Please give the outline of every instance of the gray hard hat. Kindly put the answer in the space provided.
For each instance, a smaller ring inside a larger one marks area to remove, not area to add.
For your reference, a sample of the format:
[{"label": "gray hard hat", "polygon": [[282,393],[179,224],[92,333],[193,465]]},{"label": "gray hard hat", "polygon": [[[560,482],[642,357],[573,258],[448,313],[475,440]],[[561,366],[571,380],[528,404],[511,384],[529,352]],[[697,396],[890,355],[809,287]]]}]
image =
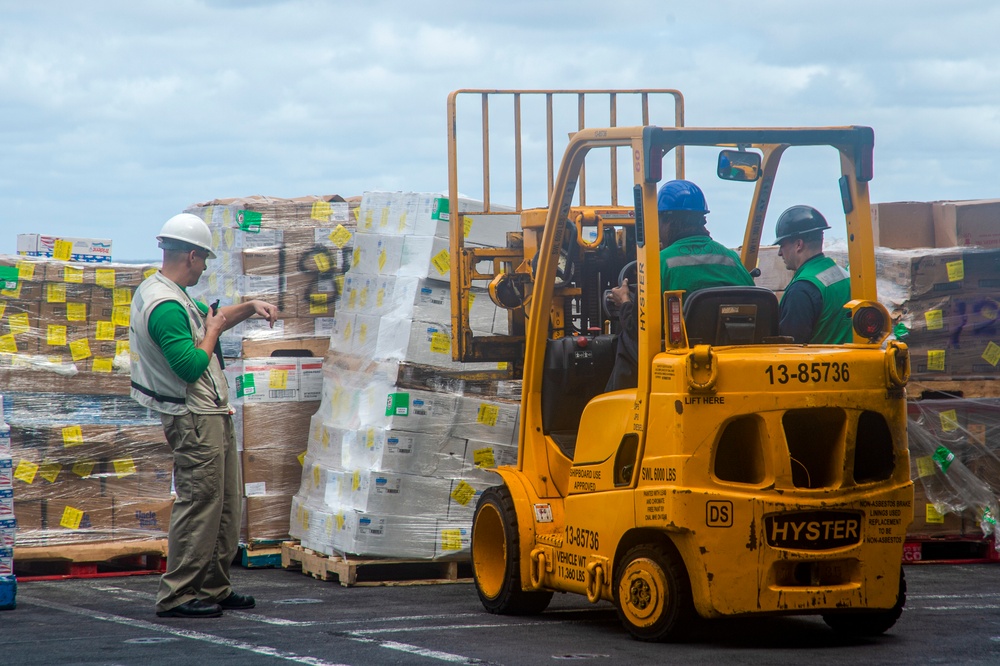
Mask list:
[{"label": "gray hard hat", "polygon": [[780,215],[775,228],[776,237],[774,244],[780,244],[783,240],[803,235],[810,232],[825,230],[831,228],[822,214],[815,208],[805,205],[796,205],[787,209]]}]

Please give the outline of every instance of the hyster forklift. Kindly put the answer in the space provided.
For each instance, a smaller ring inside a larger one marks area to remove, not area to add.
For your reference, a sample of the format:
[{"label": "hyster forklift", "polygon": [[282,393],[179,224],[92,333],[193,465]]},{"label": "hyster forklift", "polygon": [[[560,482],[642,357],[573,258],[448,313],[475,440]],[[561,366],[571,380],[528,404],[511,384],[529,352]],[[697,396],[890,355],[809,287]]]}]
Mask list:
[{"label": "hyster forklift", "polygon": [[[673,125],[581,129],[571,135],[544,209],[520,209],[521,233],[510,234],[507,249],[463,248],[461,215],[452,215],[453,354],[460,361],[504,360],[523,379],[518,465],[496,469],[501,483],[482,492],[475,511],[471,543],[475,584],[483,606],[494,614],[537,614],[545,610],[554,592],[570,592],[613,603],[624,627],[638,640],[679,640],[695,618],[818,613],[833,630],[851,635],[878,636],[895,624],[906,600],[901,556],[913,500],[907,445],[905,387],[910,371],[906,345],[889,339],[890,317],[878,300],[868,186],[873,174],[873,130],[867,127],[716,129],[683,127],[680,112]],[[839,164],[838,188],[846,225],[851,295],[843,314],[852,320],[853,342],[840,345],[795,344],[778,333],[778,298],[763,287],[735,287],[687,293],[661,290],[657,190],[671,157],[681,178],[685,146],[718,149],[716,176],[754,188],[741,249],[743,265],[754,274],[769,200],[783,153],[801,147],[825,147]],[[638,326],[638,388],[605,392],[620,331],[604,300],[617,271],[635,285]],[[633,205],[586,206],[580,184],[586,155],[604,148],[631,154]],[[468,290],[476,280],[489,280],[490,297],[509,310],[510,336],[477,339],[468,325]],[[482,95],[485,119],[488,95],[514,94],[517,123],[521,91],[458,91],[449,98],[451,210],[457,210],[455,101],[460,94]],[[602,91],[614,95],[648,91]],[[487,195],[482,215],[491,214]]]}]

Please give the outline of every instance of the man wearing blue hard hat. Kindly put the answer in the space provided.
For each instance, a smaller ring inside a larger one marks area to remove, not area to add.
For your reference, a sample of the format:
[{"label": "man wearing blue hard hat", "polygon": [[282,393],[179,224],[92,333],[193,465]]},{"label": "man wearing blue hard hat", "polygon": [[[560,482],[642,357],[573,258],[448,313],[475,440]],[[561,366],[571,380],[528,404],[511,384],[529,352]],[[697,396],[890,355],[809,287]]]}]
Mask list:
[{"label": "man wearing blue hard hat", "polygon": [[[703,192],[695,183],[685,180],[672,180],[661,186],[658,195],[658,214],[660,241],[661,286],[663,290],[683,290],[688,294],[704,288],[722,286],[753,286],[753,279],[743,265],[738,254],[712,239],[706,227],[707,222],[705,216],[709,212]],[[611,290],[609,300],[618,307],[621,325],[615,366],[605,391],[636,387],[637,383],[637,327],[633,305],[626,278],[618,287]]]}]

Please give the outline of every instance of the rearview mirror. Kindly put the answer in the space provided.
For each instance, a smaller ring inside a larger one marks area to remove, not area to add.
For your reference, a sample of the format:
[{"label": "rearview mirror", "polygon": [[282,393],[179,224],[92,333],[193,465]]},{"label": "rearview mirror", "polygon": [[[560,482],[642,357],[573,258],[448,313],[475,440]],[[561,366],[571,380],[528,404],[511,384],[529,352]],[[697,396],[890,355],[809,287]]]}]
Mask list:
[{"label": "rearview mirror", "polygon": [[719,153],[717,172],[718,177],[722,179],[736,181],[753,182],[759,179],[761,167],[761,157],[759,153],[745,151],[723,150]]}]

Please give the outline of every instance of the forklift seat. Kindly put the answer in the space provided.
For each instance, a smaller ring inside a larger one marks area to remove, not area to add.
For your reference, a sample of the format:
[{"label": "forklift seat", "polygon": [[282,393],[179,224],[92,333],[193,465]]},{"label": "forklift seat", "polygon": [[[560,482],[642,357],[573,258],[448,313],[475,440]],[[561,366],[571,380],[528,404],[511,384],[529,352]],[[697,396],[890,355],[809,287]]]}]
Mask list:
[{"label": "forklift seat", "polygon": [[614,365],[617,346],[617,335],[577,336],[572,335],[561,338],[547,340],[545,352],[541,403],[543,433],[551,437],[569,459],[573,458],[580,420],[584,409],[590,400],[603,392]]},{"label": "forklift seat", "polygon": [[761,287],[739,286],[706,288],[693,292],[684,299],[683,313],[689,344],[731,345],[759,344],[778,341],[779,304],[776,296],[771,290]]}]

